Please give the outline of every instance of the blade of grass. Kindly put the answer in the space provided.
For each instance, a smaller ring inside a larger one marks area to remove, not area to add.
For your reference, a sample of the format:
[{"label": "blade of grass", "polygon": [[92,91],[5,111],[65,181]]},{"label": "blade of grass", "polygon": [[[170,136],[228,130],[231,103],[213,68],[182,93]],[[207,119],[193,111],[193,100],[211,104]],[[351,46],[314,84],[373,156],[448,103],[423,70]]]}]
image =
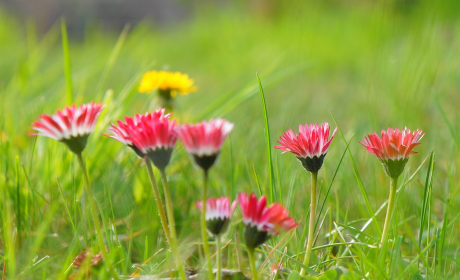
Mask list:
[{"label": "blade of grass", "polygon": [[107,61],[96,89],[96,92],[98,95],[104,92],[103,88],[106,86],[107,80],[114,66],[119,54],[128,34],[130,28],[130,24],[126,24],[120,34],[115,45],[112,50]]},{"label": "blade of grass", "polygon": [[62,190],[61,185],[57,177],[56,176],[56,181],[60,191],[61,196],[63,200],[65,208],[69,217],[71,225],[74,231],[75,237],[75,239],[79,242],[77,242],[79,246],[80,251],[84,250],[83,249],[83,247],[77,231],[75,226],[71,215],[69,210]]},{"label": "blade of grass", "polygon": [[259,196],[262,196],[263,194],[259,181],[258,175],[256,171],[255,166],[253,166],[253,170],[256,181],[257,186],[259,191]]},{"label": "blade of grass", "polygon": [[448,118],[441,104],[437,95],[435,95],[435,101],[439,111],[441,114],[444,121],[448,127],[449,130],[456,146],[459,151],[460,151],[460,141],[456,133],[455,132],[454,128],[448,119]]},{"label": "blade of grass", "polygon": [[441,237],[443,233],[442,231],[446,231],[450,229],[460,218],[460,214],[456,214],[458,215],[446,226],[448,227],[444,227],[440,234],[439,234],[412,260],[406,268],[400,275],[397,279],[402,279],[405,275],[405,274],[409,269],[412,265],[413,265],[433,246],[434,246]]},{"label": "blade of grass", "polygon": [[439,244],[438,252],[439,252],[437,256],[438,262],[436,274],[438,277],[442,277],[440,274],[440,270],[442,266],[441,264],[443,257],[445,243],[446,235],[447,218],[448,212],[448,206],[450,201],[450,197],[449,197],[445,206],[445,211],[444,215],[443,220],[441,231],[441,236]]},{"label": "blade of grass", "polygon": [[[427,171],[425,185],[423,202],[421,212],[421,214],[419,236],[418,244],[419,248],[422,248],[422,238],[424,230],[425,223],[425,219],[427,214],[427,210],[429,203],[430,200],[431,202],[431,198],[430,185],[432,184],[434,167],[434,155],[433,150],[431,153]],[[429,229],[430,220],[429,222],[428,220],[428,235],[430,234]]]},{"label": "blade of grass", "polygon": [[[321,216],[323,209],[329,194],[332,187],[332,185],[335,179],[339,169],[342,163],[344,157],[348,149],[350,143],[353,138],[354,134],[350,137],[350,138],[348,142],[346,143],[346,147],[337,166],[337,167],[331,181],[328,189],[324,198],[318,214],[318,217],[319,217]],[[318,219],[315,225],[315,232],[318,226],[319,218]]]},{"label": "blade of grass", "polygon": [[256,74],[259,86],[262,103],[263,107],[264,115],[265,131],[266,145],[268,160],[269,175],[270,189],[270,198],[272,203],[276,201],[276,193],[274,181],[274,173],[272,159],[271,146],[270,133],[268,117],[267,109],[266,104],[265,97],[262,85],[259,77],[257,73]]},{"label": "blade of grass", "polygon": [[63,50],[64,70],[65,79],[66,91],[66,101],[67,105],[71,105],[73,102],[73,91],[72,78],[69,49],[67,30],[65,19],[61,18],[61,26],[62,46]]},{"label": "blade of grass", "polygon": [[[380,236],[382,232],[375,217],[375,214],[370,204],[369,198],[364,188],[362,181],[358,172],[354,159],[348,147],[347,149],[350,159],[355,176],[358,183],[359,188],[364,199],[367,209],[368,212],[374,222],[375,227]],[[344,135],[339,125],[332,112],[331,110],[330,113],[335,122],[342,137],[342,139],[345,144],[347,143]]]}]

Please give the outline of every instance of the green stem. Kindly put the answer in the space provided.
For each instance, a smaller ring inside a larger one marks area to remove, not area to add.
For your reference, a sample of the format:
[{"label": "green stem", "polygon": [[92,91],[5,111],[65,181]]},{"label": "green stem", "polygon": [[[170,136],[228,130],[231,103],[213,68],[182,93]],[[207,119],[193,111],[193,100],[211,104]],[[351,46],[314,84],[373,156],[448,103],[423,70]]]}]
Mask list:
[{"label": "green stem", "polygon": [[216,278],[217,280],[221,280],[221,275],[222,259],[221,244],[220,235],[216,236],[216,244],[217,262],[217,274]]},{"label": "green stem", "polygon": [[393,178],[390,178],[390,192],[387,211],[386,217],[381,240],[379,245],[383,247],[387,240],[388,231],[390,226],[390,222],[394,206],[397,186],[397,177]]},{"label": "green stem", "polygon": [[213,270],[212,266],[208,241],[207,229],[206,224],[206,209],[207,195],[208,175],[208,171],[204,169],[204,185],[203,192],[202,205],[201,226],[201,230],[203,242],[204,251],[208,269],[208,274],[209,280],[210,280],[214,279],[213,274]]},{"label": "green stem", "polygon": [[148,173],[151,184],[153,189],[154,195],[156,201],[159,214],[160,218],[166,237],[169,246],[171,246],[170,237],[170,232],[168,227],[168,223],[166,217],[163,206],[163,204],[155,178],[152,168],[150,160],[149,161],[146,156],[145,161],[145,163]]},{"label": "green stem", "polygon": [[256,268],[255,262],[254,251],[256,249],[252,248],[248,248],[248,254],[251,267],[252,271],[252,278],[253,280],[257,280],[258,272]]},{"label": "green stem", "polygon": [[174,258],[179,271],[180,276],[182,280],[187,280],[186,275],[180,257],[178,249],[177,238],[175,226],[174,212],[173,209],[169,186],[164,169],[160,169],[160,172],[163,184],[167,212],[170,228],[170,245],[172,252]]},{"label": "green stem", "polygon": [[89,199],[90,208],[92,215],[93,222],[96,230],[96,234],[100,249],[104,259],[104,263],[109,271],[113,278],[118,280],[119,277],[113,267],[109,260],[103,239],[101,228],[98,218],[98,212],[95,205],[95,201],[93,195],[90,185],[89,179],[86,167],[81,153],[76,155],[82,171],[85,182],[87,192]]},{"label": "green stem", "polygon": [[[316,210],[316,199],[317,177],[317,172],[311,172],[311,179],[312,183],[311,190],[311,199],[310,210],[309,229],[307,243],[307,247],[305,255],[303,264],[308,267],[310,259],[314,238],[314,233]],[[301,276],[305,276],[306,272],[306,270],[302,268],[301,271]]]}]

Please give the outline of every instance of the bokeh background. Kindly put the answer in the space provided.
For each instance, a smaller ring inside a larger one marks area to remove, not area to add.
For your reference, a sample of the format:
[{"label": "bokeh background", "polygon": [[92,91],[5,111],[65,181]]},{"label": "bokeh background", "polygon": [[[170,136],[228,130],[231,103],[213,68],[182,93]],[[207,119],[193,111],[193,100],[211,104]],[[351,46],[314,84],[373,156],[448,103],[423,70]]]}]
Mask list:
[{"label": "bokeh background", "polygon": [[[15,208],[17,179],[23,187],[19,195],[27,201],[26,217],[22,219],[25,241],[48,218],[33,209],[45,212],[56,202],[62,208],[47,232],[62,232],[56,237],[45,237],[37,253],[53,255],[71,253],[72,230],[65,216],[62,198],[56,190],[58,180],[63,187],[65,196],[70,200],[81,194],[81,185],[73,158],[63,146],[48,139],[29,137],[31,123],[41,113],[51,113],[67,104],[61,33],[63,19],[68,29],[74,103],[96,100],[108,105],[89,144],[86,154],[94,187],[106,213],[118,227],[118,234],[135,235],[123,244],[131,257],[125,259],[125,272],[129,274],[132,263],[140,262],[162,246],[160,227],[146,172],[131,152],[115,141],[101,136],[111,121],[157,108],[153,95],[140,95],[136,89],[142,73],[148,70],[168,70],[185,72],[196,81],[198,92],[176,98],[175,116],[182,123],[223,116],[235,123],[235,127],[211,176],[211,195],[235,195],[239,190],[270,193],[263,109],[256,77],[257,72],[265,91],[272,147],[283,132],[302,123],[328,122],[335,128],[332,112],[347,140],[354,135],[349,147],[357,166],[356,173],[348,156],[344,158],[326,203],[335,220],[358,224],[370,216],[357,177],[361,180],[374,212],[387,199],[389,182],[376,159],[357,143],[367,134],[391,127],[422,129],[427,133],[422,144],[415,149],[420,153],[411,157],[404,178],[408,178],[433,150],[436,154],[436,171],[433,183],[432,229],[441,226],[448,208],[448,221],[460,210],[459,201],[460,67],[460,1],[402,0],[252,1],[150,1],[144,0],[116,1],[0,0],[0,117],[2,180],[5,192]],[[169,170],[180,234],[184,244],[199,237],[199,225],[193,222],[199,216],[194,203],[200,193],[200,175],[191,164],[183,148],[179,145]],[[275,173],[275,201],[284,202],[303,228],[307,203],[309,179],[293,156],[272,149]],[[398,210],[402,232],[408,231],[404,225],[418,226],[427,169],[425,165],[401,195]],[[320,177],[323,197],[345,149],[341,134],[337,132]],[[452,240],[446,250],[455,258],[458,240]],[[13,229],[17,222],[13,215],[4,231]],[[144,248],[146,237],[159,248]],[[19,252],[28,260],[34,257],[25,249]],[[69,207],[77,212],[79,202],[69,202]],[[457,224],[452,231],[457,237],[460,229]],[[32,198],[34,191],[44,198]],[[293,247],[302,246],[299,239]]]}]

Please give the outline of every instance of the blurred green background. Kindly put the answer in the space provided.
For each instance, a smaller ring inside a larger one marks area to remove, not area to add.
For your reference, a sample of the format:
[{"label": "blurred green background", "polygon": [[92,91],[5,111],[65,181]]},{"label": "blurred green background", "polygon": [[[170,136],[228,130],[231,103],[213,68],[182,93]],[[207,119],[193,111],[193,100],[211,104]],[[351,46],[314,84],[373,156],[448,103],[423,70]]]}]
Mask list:
[{"label": "blurred green background", "polygon": [[[196,81],[198,92],[177,97],[174,117],[181,123],[222,116],[235,123],[235,127],[211,176],[210,196],[235,195],[242,191],[259,193],[258,182],[264,194],[270,195],[270,191],[263,109],[256,77],[257,72],[265,90],[272,148],[284,131],[300,124],[328,122],[334,127],[333,113],[347,140],[354,135],[349,147],[372,208],[375,212],[387,198],[389,181],[385,176],[377,159],[358,143],[365,135],[391,127],[422,129],[427,133],[406,166],[403,182],[433,150],[436,155],[430,225],[433,232],[459,213],[460,93],[460,2],[453,0],[438,1],[410,0],[366,1],[272,1],[174,2],[179,11],[157,21],[154,16],[137,19],[125,27],[122,19],[111,25],[96,18],[69,20],[69,55],[71,66],[74,103],[81,104],[93,100],[107,104],[85,153],[93,186],[107,222],[114,224],[117,234],[129,236],[117,243],[124,256],[118,265],[125,275],[133,272],[132,263],[141,263],[164,245],[156,208],[146,172],[132,152],[117,142],[102,136],[110,122],[157,108],[153,95],[141,95],[136,90],[143,71],[160,69],[185,72]],[[56,272],[62,273],[79,250],[58,186],[59,181],[72,216],[80,225],[79,200],[83,185],[76,162],[64,146],[49,139],[29,137],[31,123],[42,113],[50,114],[67,105],[60,17],[49,28],[31,17],[18,15],[6,4],[0,11],[0,172],[3,245],[12,243],[16,227],[17,264],[14,273],[36,271],[48,276]],[[199,239],[198,211],[194,204],[201,192],[201,175],[192,165],[182,146],[178,144],[169,172],[180,238],[185,247]],[[301,234],[306,223],[310,180],[294,156],[272,149],[275,173],[275,201],[283,202],[301,225],[288,250],[293,254],[302,245]],[[331,189],[326,205],[332,220],[360,227],[370,216],[349,157],[345,156]],[[405,255],[412,256],[416,253],[409,237],[418,235],[427,168],[426,164],[399,197],[397,217],[399,233],[404,236]],[[341,134],[337,133],[319,176],[322,200],[345,149]],[[444,251],[447,257],[443,275],[459,276],[460,270],[456,259],[460,227],[458,222],[449,232]],[[327,243],[324,233],[334,228],[324,227],[316,245]],[[25,270],[44,256],[51,256],[39,267]],[[235,268],[237,262],[229,257],[226,266]],[[164,251],[155,263],[163,266]],[[162,268],[152,265],[146,271],[151,272]],[[369,226],[367,234],[376,235],[375,230]],[[382,226],[384,212],[377,217]],[[188,263],[196,264],[192,256]]]}]

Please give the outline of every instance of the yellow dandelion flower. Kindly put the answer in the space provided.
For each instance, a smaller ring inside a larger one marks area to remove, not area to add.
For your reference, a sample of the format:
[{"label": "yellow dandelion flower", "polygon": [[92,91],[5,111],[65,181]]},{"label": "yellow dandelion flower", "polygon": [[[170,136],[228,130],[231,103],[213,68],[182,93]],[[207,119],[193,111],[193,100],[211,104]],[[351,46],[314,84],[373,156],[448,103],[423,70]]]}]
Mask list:
[{"label": "yellow dandelion flower", "polygon": [[188,93],[196,91],[196,87],[194,85],[194,80],[189,78],[189,76],[180,72],[154,71],[149,71],[143,74],[139,87],[139,92],[148,94],[155,90],[159,90],[160,95],[166,95],[174,97],[178,94],[187,95]]}]

